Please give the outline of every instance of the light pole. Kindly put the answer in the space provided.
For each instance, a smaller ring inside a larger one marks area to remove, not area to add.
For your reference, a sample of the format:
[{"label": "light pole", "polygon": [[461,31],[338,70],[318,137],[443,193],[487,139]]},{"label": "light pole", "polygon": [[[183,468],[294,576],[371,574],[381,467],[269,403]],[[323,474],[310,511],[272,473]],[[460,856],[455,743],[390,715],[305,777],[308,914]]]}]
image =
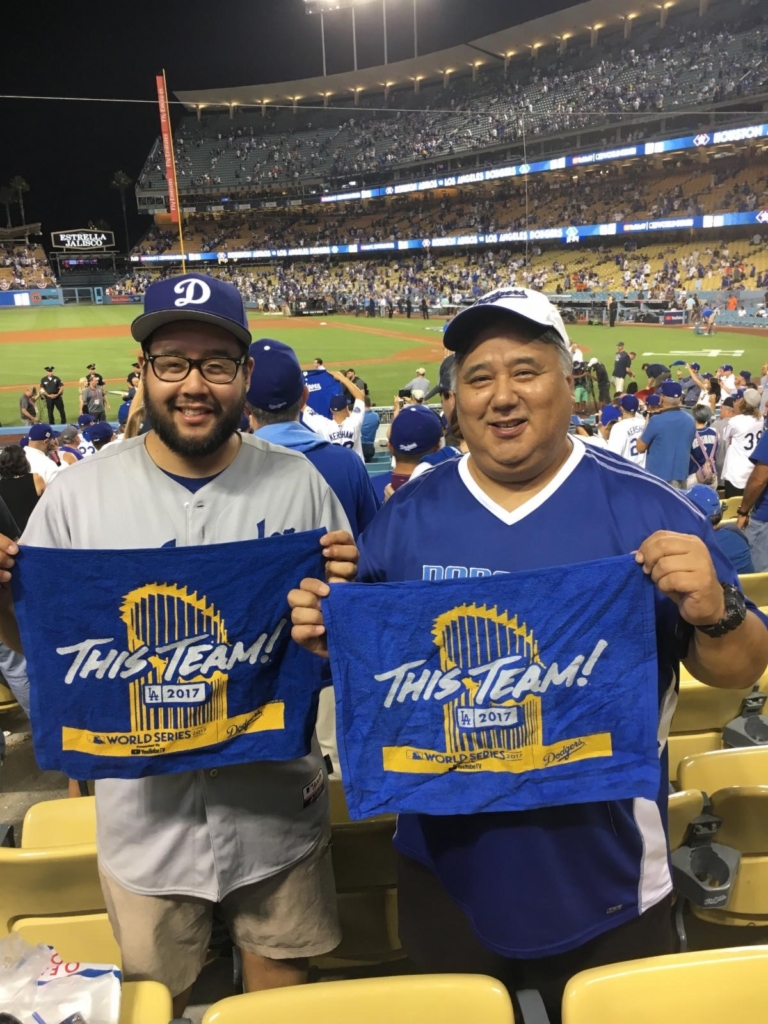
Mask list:
[{"label": "light pole", "polygon": [[324,25],[324,13],[321,7],[320,13],[321,33],[322,61],[323,71],[323,77],[327,77],[326,60],[325,40]]},{"label": "light pole", "polygon": [[[353,67],[356,72],[358,68],[356,26],[356,6],[373,3],[375,0],[304,0],[305,7],[307,14],[320,14],[323,77],[327,77],[327,71],[324,24],[324,15],[331,12],[351,8],[352,16]],[[384,45],[384,63],[388,63],[386,0],[382,0],[383,10]],[[416,0],[414,0],[414,31],[416,34]],[[415,37],[414,45],[417,49],[417,41]]]},{"label": "light pole", "polygon": [[414,58],[418,57],[418,36],[417,13],[417,0],[413,0],[413,26],[414,48]]},{"label": "light pole", "polygon": [[386,0],[382,0],[383,30],[384,58],[384,65],[388,64],[387,37],[387,28],[386,5]]},{"label": "light pole", "polygon": [[353,61],[354,71],[358,71],[357,58],[356,31],[355,5],[352,5],[352,26],[353,48]]}]

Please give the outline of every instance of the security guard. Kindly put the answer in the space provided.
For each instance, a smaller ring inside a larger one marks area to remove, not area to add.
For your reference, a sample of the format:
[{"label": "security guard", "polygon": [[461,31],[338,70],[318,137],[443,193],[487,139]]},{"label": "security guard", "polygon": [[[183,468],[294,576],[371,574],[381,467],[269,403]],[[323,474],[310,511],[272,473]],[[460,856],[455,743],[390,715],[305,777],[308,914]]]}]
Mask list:
[{"label": "security guard", "polygon": [[88,376],[89,378],[94,376],[97,378],[98,386],[103,388],[104,384],[104,379],[102,375],[96,371],[96,365],[92,363],[93,364],[88,364],[87,369],[89,371]]},{"label": "security guard", "polygon": [[54,424],[54,409],[58,410],[62,425],[66,423],[66,415],[62,395],[64,386],[63,382],[58,376],[53,373],[55,367],[51,366],[45,367],[46,372],[46,376],[41,379],[41,387],[46,403],[48,415],[48,424]]}]

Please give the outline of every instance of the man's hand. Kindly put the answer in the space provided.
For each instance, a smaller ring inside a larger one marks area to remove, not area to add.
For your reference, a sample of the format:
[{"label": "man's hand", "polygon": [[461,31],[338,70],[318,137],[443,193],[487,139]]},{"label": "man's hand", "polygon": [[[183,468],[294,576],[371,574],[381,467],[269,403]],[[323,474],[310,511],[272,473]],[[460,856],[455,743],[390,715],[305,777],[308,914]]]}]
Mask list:
[{"label": "man's hand", "polygon": [[292,610],[291,619],[293,624],[291,634],[292,638],[308,651],[323,657],[328,658],[327,639],[321,604],[321,599],[330,593],[330,587],[321,580],[306,578],[301,581],[299,589],[292,589],[288,595],[288,603]]},{"label": "man's hand", "polygon": [[17,544],[4,534],[0,534],[0,604],[6,607],[11,607],[11,591],[10,587],[11,571],[15,565],[15,557],[18,553],[19,549]]},{"label": "man's hand", "polygon": [[743,530],[745,529],[749,521],[749,515],[737,515],[736,520],[738,529]]},{"label": "man's hand", "polygon": [[681,617],[692,626],[715,624],[725,615],[725,604],[724,595],[708,550],[703,541],[695,536],[666,531],[657,531],[647,538],[635,554],[636,560],[651,577],[658,588],[678,605]]},{"label": "man's hand", "polygon": [[323,549],[323,554],[326,559],[326,582],[349,582],[355,580],[359,553],[352,537],[347,531],[333,531],[320,538],[320,543]]}]

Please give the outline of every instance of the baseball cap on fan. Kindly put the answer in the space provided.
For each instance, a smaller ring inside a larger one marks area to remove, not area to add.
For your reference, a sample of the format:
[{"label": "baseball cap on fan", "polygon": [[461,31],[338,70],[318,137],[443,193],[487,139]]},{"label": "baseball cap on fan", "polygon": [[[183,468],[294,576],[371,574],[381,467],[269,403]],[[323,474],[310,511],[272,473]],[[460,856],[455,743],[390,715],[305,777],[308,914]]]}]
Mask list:
[{"label": "baseball cap on fan", "polygon": [[389,442],[392,449],[396,452],[411,455],[420,455],[436,447],[442,436],[442,428],[438,415],[424,406],[412,405],[404,408],[397,416],[392,423]]},{"label": "baseball cap on fan", "polygon": [[297,357],[293,349],[279,341],[271,339],[259,339],[250,346],[249,355],[254,359],[254,367],[247,395],[247,401],[252,408],[268,411],[278,411],[294,405],[302,396],[305,385],[304,377]]},{"label": "baseball cap on fan", "polygon": [[560,337],[562,350],[570,353],[568,335],[558,309],[541,292],[525,288],[509,287],[497,289],[484,295],[473,305],[461,311],[449,324],[444,335],[444,346],[452,352],[463,353],[468,349],[479,332],[491,323],[504,315],[511,321],[523,320],[545,329],[550,328]]},{"label": "baseball cap on fan", "polygon": [[247,349],[252,341],[243,300],[236,287],[211,276],[191,273],[158,281],[149,286],[144,297],[144,313],[134,320],[131,326],[132,337],[144,345],[148,344],[153,332],[163,325],[179,321],[188,320],[217,325],[228,331]]},{"label": "baseball cap on fan", "polygon": [[440,393],[450,393],[452,389],[451,386],[451,368],[455,362],[456,356],[452,354],[443,359],[439,371],[439,381],[424,397],[424,401],[428,401]]}]

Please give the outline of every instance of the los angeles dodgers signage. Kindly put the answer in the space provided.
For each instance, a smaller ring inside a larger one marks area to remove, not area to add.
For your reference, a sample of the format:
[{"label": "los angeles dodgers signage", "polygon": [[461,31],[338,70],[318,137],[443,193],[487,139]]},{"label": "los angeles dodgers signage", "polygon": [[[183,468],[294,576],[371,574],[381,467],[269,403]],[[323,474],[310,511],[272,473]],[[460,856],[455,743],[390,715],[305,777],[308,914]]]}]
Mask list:
[{"label": "los angeles dodgers signage", "polygon": [[[83,551],[22,548],[14,578],[14,598],[30,675],[33,733],[37,760],[42,768],[63,770],[72,778],[138,777],[254,760],[286,760],[307,754],[313,730],[323,662],[291,642],[287,589],[305,576],[323,576],[318,531],[240,543],[134,551]],[[49,598],[38,581],[52,571],[58,581],[73,581],[73,593]],[[233,572],[243,585],[233,586]]]},{"label": "los angeles dodgers signage", "polygon": [[495,577],[453,581],[334,585],[324,605],[337,706],[337,733],[348,805],[353,818],[394,811],[439,814],[478,813],[657,795],[660,775],[657,747],[657,676],[653,586],[630,555],[591,563]]}]

